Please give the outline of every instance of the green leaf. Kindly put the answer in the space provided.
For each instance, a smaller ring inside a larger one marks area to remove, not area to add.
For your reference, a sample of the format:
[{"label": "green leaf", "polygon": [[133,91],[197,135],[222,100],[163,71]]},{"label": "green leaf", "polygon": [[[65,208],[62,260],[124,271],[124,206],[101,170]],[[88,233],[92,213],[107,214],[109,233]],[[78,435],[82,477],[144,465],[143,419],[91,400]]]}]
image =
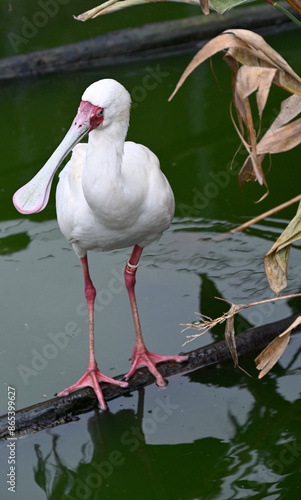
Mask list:
[{"label": "green leaf", "polygon": [[223,14],[229,10],[240,5],[244,4],[253,3],[251,0],[214,0],[209,2],[210,7],[211,7],[217,12],[221,14]]}]

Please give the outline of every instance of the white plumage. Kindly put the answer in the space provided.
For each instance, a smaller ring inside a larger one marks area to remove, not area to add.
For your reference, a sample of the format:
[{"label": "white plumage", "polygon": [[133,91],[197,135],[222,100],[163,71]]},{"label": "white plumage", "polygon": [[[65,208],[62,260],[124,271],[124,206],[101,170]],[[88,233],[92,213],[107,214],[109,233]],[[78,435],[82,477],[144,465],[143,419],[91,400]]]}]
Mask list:
[{"label": "white plumage", "polygon": [[[87,258],[87,250],[102,251],[134,246],[133,253],[125,269],[125,281],[129,294],[136,333],[136,342],[132,359],[133,365],[125,380],[130,377],[138,366],[145,363],[156,378],[158,385],[164,386],[165,382],[155,366],[160,361],[168,360],[185,361],[187,356],[158,356],[147,351],[143,342],[134,291],[136,269],[143,247],[159,240],[163,231],[170,226],[174,213],[174,198],[170,185],[160,169],[158,158],[146,147],[129,141],[125,142],[129,123],[130,103],[130,95],[122,85],[111,79],[105,79],[94,83],[87,88],[82,97],[82,101],[72,125],[62,142],[45,165],[31,181],[16,192],[14,196],[14,204],[21,213],[31,213],[40,211],[46,206],[54,173],[68,153],[73,149],[72,157],[60,174],[56,195],[56,203],[58,223],[63,234],[72,243],[74,250],[82,262],[89,313],[90,359],[87,371],[77,383],[58,394],[64,395],[79,387],[90,385],[94,388],[102,408],[106,407],[99,385],[100,380],[124,386],[128,384],[107,377],[99,372],[94,355],[94,302],[96,293],[89,274]],[[77,144],[88,132],[89,136],[87,144]]]},{"label": "white plumage", "polygon": [[[163,231],[170,226],[174,212],[174,198],[170,187],[164,175],[161,171],[158,159],[152,152],[143,146],[131,142],[121,143],[120,148],[123,152],[120,156],[120,164],[113,166],[102,161],[102,132],[94,131],[100,138],[91,137],[94,132],[89,133],[89,143],[92,139],[94,146],[99,140],[99,172],[89,164],[89,144],[78,144],[74,149],[71,159],[61,173],[57,188],[56,199],[58,222],[61,230],[64,235],[73,245],[75,251],[79,257],[84,256],[87,250],[109,250],[133,246],[138,244],[143,247],[159,240]],[[117,178],[123,182],[116,182]],[[106,133],[110,132],[109,127]]]}]

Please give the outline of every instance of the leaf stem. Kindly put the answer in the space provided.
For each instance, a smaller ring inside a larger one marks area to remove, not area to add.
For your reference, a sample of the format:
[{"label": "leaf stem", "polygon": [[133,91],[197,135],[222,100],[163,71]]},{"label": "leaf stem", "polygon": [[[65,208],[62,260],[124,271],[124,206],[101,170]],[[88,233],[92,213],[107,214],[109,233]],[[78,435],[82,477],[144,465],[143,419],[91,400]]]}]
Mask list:
[{"label": "leaf stem", "polygon": [[[288,17],[297,25],[300,27],[301,27],[301,22],[292,14],[289,11],[279,4],[278,4],[275,2],[273,2],[272,5],[276,8],[282,12]],[[270,1],[267,3],[271,3]]]}]

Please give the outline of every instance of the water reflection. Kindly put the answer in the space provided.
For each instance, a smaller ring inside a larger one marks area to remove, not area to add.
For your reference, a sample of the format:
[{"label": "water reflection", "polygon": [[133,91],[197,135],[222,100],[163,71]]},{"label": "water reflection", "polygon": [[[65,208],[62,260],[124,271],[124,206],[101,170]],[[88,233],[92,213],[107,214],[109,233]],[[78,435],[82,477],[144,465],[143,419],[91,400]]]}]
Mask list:
[{"label": "water reflection", "polygon": [[0,255],[9,255],[16,252],[16,251],[20,251],[26,249],[30,242],[30,240],[29,236],[25,233],[18,233],[20,234],[8,236],[3,238],[0,238]]},{"label": "water reflection", "polygon": [[[191,444],[165,445],[147,445],[143,428],[144,391],[140,390],[137,411],[127,409],[119,411],[115,414],[95,412],[88,420],[87,427],[91,441],[81,445],[82,456],[74,470],[65,466],[57,450],[59,434],[52,435],[52,448],[44,457],[39,445],[35,446],[37,464],[34,468],[35,481],[45,491],[47,498],[78,499],[101,498],[121,498],[124,494],[128,498],[160,499],[165,498],[190,498],[200,495],[218,494],[221,487],[221,479],[217,473],[231,446],[214,438],[206,438]],[[206,480],[200,488],[195,488],[195,479],[201,473]],[[229,465],[234,460],[228,458]]]},{"label": "water reflection", "polygon": [[[243,420],[241,414],[237,414],[237,406],[228,405],[226,421],[223,408],[219,424],[224,438],[211,435],[196,439],[189,443],[170,444],[167,439],[155,445],[148,436],[151,426],[157,427],[166,423],[171,412],[177,413],[176,420],[172,419],[172,424],[182,428],[184,424],[176,405],[168,404],[168,399],[158,408],[159,397],[154,401],[152,410],[146,411],[145,398],[147,391],[140,390],[136,409],[126,408],[113,413],[100,413],[96,411],[86,420],[86,435],[83,431],[84,422],[78,422],[79,429],[73,429],[73,437],[79,458],[75,462],[65,447],[64,427],[50,432],[52,441],[51,448],[44,449],[39,445],[35,445],[34,480],[50,499],[84,500],[97,498],[166,499],[221,499],[249,497],[264,498],[275,490],[285,492],[287,476],[291,476],[289,483],[291,495],[299,486],[299,472],[301,453],[300,418],[300,401],[288,402],[277,390],[277,381],[282,374],[280,370],[276,377],[268,377],[263,384],[228,367],[224,370],[199,370],[186,377],[185,390],[189,390],[191,383],[211,386],[214,397],[214,388],[220,389],[240,385],[240,389],[249,391],[248,409]],[[195,400],[189,409],[196,424],[203,418],[200,412],[207,412],[201,400]]]}]

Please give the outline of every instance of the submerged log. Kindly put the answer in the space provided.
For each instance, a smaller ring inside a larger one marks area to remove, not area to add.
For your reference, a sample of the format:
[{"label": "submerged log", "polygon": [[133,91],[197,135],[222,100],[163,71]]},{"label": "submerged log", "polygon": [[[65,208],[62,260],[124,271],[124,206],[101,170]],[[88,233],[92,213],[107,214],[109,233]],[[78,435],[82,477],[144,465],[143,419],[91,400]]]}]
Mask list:
[{"label": "submerged log", "polygon": [[[87,387],[78,390],[67,396],[52,399],[17,411],[15,415],[15,427],[14,436],[35,432],[77,419],[79,415],[90,411],[98,406],[98,401],[94,392],[91,388]],[[231,355],[225,340],[188,352],[189,358],[185,363],[163,362],[159,364],[158,368],[165,379],[177,374],[187,374],[198,369],[231,361]],[[280,321],[250,329],[236,336],[236,344],[238,356],[262,349],[281,333],[288,328],[299,315],[297,314]],[[129,382],[129,386],[125,389],[103,383],[101,385],[106,402],[121,396],[126,396],[130,393],[146,386],[154,383],[154,378],[145,367],[137,370]],[[7,414],[0,418],[0,439],[5,439],[9,437]],[[292,333],[301,331],[300,325]],[[115,378],[121,380],[123,375]]]},{"label": "submerged log", "polygon": [[[259,31],[278,31],[282,27],[289,29],[295,26],[293,22],[281,12],[270,5],[261,5],[235,9],[223,15],[212,13],[208,16],[201,15],[184,19],[147,24],[139,27],[110,32],[101,36],[56,48],[0,59],[0,79],[4,80],[16,78],[41,75],[58,72],[72,71],[121,63],[136,59],[145,58],[146,56],[165,55],[171,51],[189,49],[198,42],[205,41],[219,34],[224,30],[235,27]],[[295,10],[285,3],[286,9],[298,16]]]}]

